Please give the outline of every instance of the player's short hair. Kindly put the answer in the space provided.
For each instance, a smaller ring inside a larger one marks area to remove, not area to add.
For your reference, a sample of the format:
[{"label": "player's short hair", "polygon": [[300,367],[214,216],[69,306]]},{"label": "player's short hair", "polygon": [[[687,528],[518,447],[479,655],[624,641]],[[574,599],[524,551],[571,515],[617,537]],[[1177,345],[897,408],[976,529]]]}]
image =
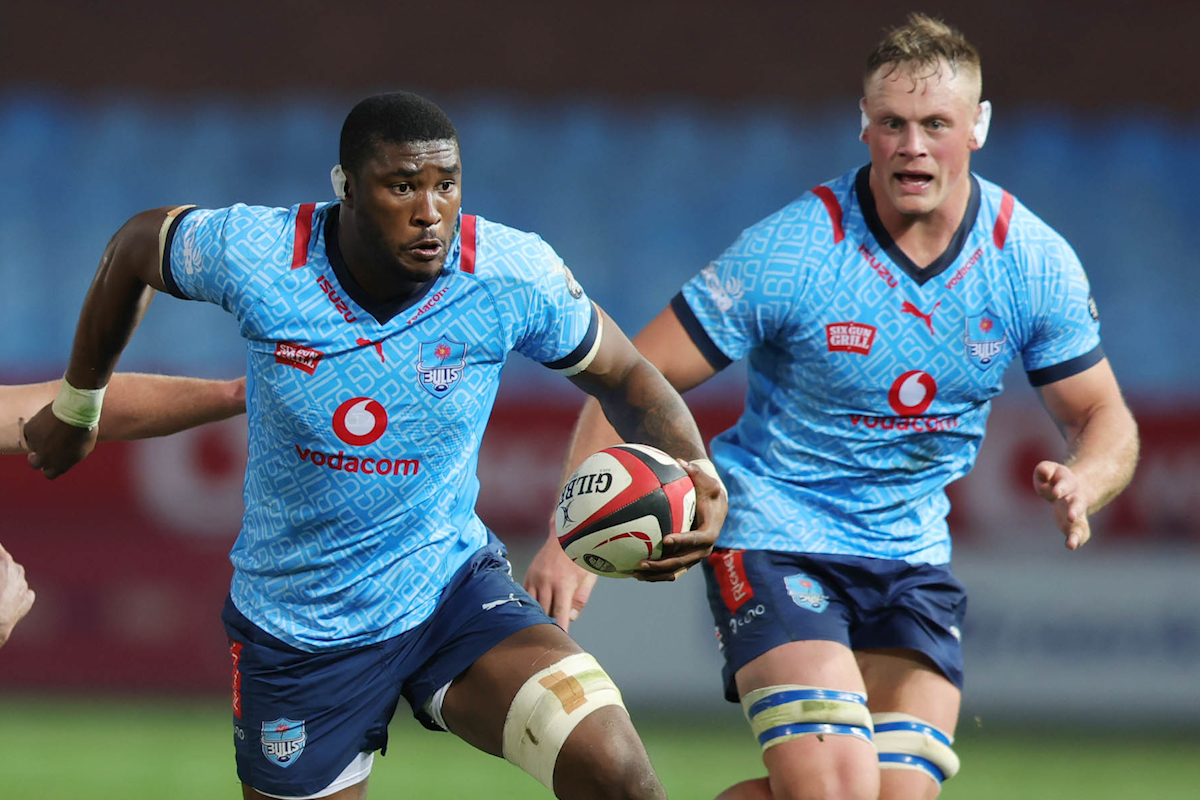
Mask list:
[{"label": "player's short hair", "polygon": [[339,147],[339,159],[345,173],[356,173],[365,161],[371,157],[379,144],[451,140],[457,143],[458,139],[455,127],[444,111],[433,102],[412,92],[398,91],[369,97],[356,104],[346,117],[341,131]]},{"label": "player's short hair", "polygon": [[923,14],[910,13],[905,24],[889,31],[867,58],[864,82],[869,81],[881,67],[885,69],[883,78],[902,68],[918,77],[934,76],[941,68],[942,61],[946,63],[954,75],[963,67],[971,69],[981,81],[981,60],[978,52],[959,30],[942,21]]}]

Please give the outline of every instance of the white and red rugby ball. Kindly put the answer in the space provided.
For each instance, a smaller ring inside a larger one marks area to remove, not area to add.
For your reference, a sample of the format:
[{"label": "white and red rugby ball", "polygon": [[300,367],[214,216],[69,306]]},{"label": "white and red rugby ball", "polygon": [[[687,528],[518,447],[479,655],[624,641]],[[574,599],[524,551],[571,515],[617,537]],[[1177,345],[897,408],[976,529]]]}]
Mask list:
[{"label": "white and red rugby ball", "polygon": [[660,558],[662,551],[662,539],[669,534],[690,530],[694,522],[696,502],[694,486],[689,475],[674,459],[662,451],[648,445],[624,444],[606,448],[588,457],[572,474],[563,487],[555,514],[558,539],[565,553],[579,566],[598,575],[627,578],[641,560]]}]

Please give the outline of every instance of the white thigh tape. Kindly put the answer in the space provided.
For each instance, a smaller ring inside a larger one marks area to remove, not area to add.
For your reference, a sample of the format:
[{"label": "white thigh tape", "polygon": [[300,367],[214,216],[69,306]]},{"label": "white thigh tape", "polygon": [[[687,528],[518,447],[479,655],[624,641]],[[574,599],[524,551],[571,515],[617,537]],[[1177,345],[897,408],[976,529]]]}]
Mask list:
[{"label": "white thigh tape", "polygon": [[872,719],[866,704],[866,696],[861,693],[798,685],[776,685],[749,691],[742,699],[743,709],[763,750],[804,735],[847,735],[870,742],[872,737]]},{"label": "white thigh tape", "polygon": [[878,749],[881,769],[910,769],[924,772],[939,783],[954,776],[960,769],[960,760],[952,749],[953,737],[917,717],[897,712],[880,712],[872,715],[875,728],[875,742]]},{"label": "white thigh tape", "polygon": [[624,706],[619,690],[592,656],[583,653],[570,656],[534,674],[519,690],[510,707],[503,729],[503,753],[505,758],[534,777],[552,792],[554,768],[561,748],[575,727],[592,712],[609,705]]}]

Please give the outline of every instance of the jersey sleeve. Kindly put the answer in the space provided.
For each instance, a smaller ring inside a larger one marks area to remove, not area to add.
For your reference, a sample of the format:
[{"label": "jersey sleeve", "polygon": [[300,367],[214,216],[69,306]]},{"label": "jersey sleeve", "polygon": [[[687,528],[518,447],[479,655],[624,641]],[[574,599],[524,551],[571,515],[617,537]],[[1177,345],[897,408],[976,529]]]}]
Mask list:
[{"label": "jersey sleeve", "polygon": [[293,229],[294,210],[236,205],[228,208],[214,209],[185,208],[171,219],[161,241],[161,266],[163,282],[170,293],[181,298],[211,302],[242,319],[281,272],[290,266],[292,241],[287,234]]},{"label": "jersey sleeve", "polygon": [[1022,352],[1023,364],[1031,384],[1036,388],[1071,376],[1089,368],[1104,358],[1099,335],[1099,318],[1086,275],[1078,257],[1065,240],[1059,238],[1040,245],[1034,257],[1040,262],[1031,271],[1033,278],[1031,285],[1032,335]]},{"label": "jersey sleeve", "polygon": [[525,266],[510,302],[504,304],[513,336],[513,350],[552,369],[567,375],[573,375],[587,368],[599,347],[602,335],[601,316],[569,269],[555,251],[540,238],[531,237],[520,250]]},{"label": "jersey sleeve", "polygon": [[780,259],[774,251],[777,225],[769,218],[745,231],[725,252],[686,283],[670,304],[684,328],[710,364],[718,370],[741,358],[758,345],[772,338],[782,329],[793,309],[797,292],[796,259]]}]

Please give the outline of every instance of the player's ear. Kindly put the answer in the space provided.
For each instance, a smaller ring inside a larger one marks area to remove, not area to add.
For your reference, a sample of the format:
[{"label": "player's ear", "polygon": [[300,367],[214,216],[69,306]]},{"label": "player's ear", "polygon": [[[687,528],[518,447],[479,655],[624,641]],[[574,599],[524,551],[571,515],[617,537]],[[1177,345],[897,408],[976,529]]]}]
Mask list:
[{"label": "player's ear", "polygon": [[976,109],[976,116],[968,146],[972,151],[981,149],[986,142],[990,127],[992,112],[992,106],[990,101],[983,100]]},{"label": "player's ear", "polygon": [[[337,164],[331,169],[330,176],[331,183],[335,195],[339,201],[346,203],[350,191],[348,177],[341,164]],[[348,207],[353,208],[353,202],[347,203]]]}]

